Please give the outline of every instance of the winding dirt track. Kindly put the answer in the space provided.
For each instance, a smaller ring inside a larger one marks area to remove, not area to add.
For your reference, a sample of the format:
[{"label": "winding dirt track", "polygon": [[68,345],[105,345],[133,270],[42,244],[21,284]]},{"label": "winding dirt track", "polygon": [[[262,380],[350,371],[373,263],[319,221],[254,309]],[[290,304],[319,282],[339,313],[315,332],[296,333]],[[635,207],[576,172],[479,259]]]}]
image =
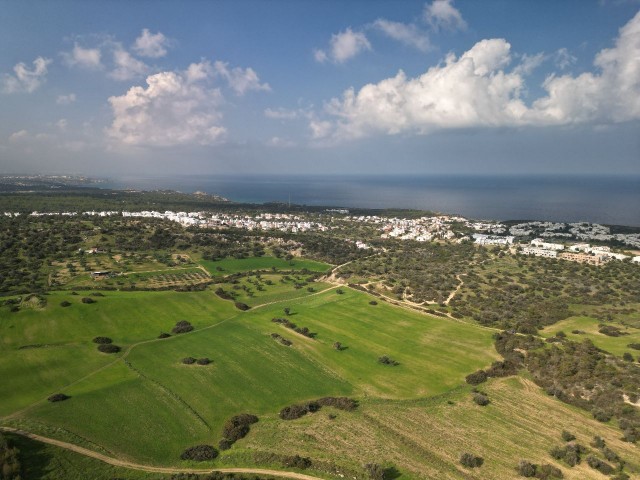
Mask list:
[{"label": "winding dirt track", "polygon": [[12,433],[37,441],[45,443],[69,450],[84,456],[90,457],[111,465],[119,467],[154,473],[173,474],[187,473],[196,474],[206,474],[215,471],[226,473],[243,473],[255,475],[261,475],[294,479],[299,480],[323,480],[317,477],[298,473],[266,469],[238,468],[204,469],[184,469],[168,467],[156,467],[132,463],[107,456],[79,446],[51,438],[45,437],[22,430],[9,427],[0,427],[1,431]]}]

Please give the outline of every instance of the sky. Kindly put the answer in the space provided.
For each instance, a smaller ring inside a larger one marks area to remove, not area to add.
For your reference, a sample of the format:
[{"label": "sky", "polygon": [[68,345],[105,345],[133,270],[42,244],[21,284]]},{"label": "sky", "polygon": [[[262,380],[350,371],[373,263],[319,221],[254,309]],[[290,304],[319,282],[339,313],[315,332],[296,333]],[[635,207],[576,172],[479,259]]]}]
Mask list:
[{"label": "sky", "polygon": [[0,173],[82,174],[86,175],[271,174],[602,174],[640,175],[640,0],[383,0],[272,0],[90,1],[0,0]]}]

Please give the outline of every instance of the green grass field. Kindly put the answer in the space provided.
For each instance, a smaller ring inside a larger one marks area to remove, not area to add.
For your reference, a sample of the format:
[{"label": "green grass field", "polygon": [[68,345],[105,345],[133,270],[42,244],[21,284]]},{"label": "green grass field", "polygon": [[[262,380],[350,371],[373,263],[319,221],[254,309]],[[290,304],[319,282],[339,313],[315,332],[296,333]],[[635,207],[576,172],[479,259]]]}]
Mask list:
[{"label": "green grass field", "polygon": [[[525,378],[496,379],[483,386],[492,402],[487,408],[473,404],[463,377],[497,359],[490,330],[467,323],[425,315],[382,302],[371,306],[372,296],[344,287],[342,295],[328,284],[310,283],[314,291],[294,287],[305,275],[293,275],[282,283],[283,275],[269,274],[245,276],[235,284],[221,284],[225,290],[238,292],[238,299],[254,307],[244,313],[209,289],[201,292],[105,292],[92,304],[81,303],[81,296],[59,291],[46,296],[47,304],[44,308],[24,308],[12,314],[7,306],[0,309],[0,377],[6,380],[0,393],[0,423],[85,446],[118,458],[144,464],[185,467],[200,465],[178,459],[183,449],[199,443],[218,444],[224,422],[232,415],[250,411],[261,418],[246,437],[207,466],[283,467],[269,459],[271,454],[309,456],[319,465],[329,465],[347,475],[361,475],[362,463],[373,462],[396,467],[402,478],[511,478],[521,457],[540,463],[552,462],[547,450],[559,443],[562,428],[573,431],[585,445],[593,435],[601,435],[629,464],[628,471],[639,472],[634,447],[618,440],[621,433],[550,397]],[[343,412],[328,408],[294,421],[279,420],[277,412],[285,406],[329,395],[354,397],[361,403],[356,412]],[[84,459],[64,478],[83,478],[75,472],[96,467],[96,478],[152,478],[141,474],[125,476],[115,469]],[[42,477],[55,479],[72,454],[41,446],[50,457],[51,471]],[[475,473],[466,472],[457,462],[463,450],[485,456],[485,465]],[[108,336],[124,349],[116,355],[101,354],[91,340],[96,336]],[[159,332],[169,332],[178,320],[187,320],[195,326],[193,331],[158,340]],[[312,340],[270,320],[281,316],[316,334]],[[583,464],[572,469],[562,467],[566,478],[601,478]],[[185,365],[180,361],[187,356],[212,359],[210,365]],[[55,404],[45,401],[47,395],[61,391],[72,398]],[[288,348],[269,337],[274,331],[294,343]],[[384,354],[400,363],[389,367],[377,361]],[[332,347],[336,341],[346,347],[339,351]],[[30,456],[39,449],[27,446]]]},{"label": "green grass field", "polygon": [[205,267],[212,276],[223,276],[231,274],[256,270],[270,270],[272,269],[290,271],[288,270],[307,270],[322,273],[327,271],[332,267],[324,263],[306,259],[295,258],[290,261],[274,257],[265,256],[263,257],[255,257],[243,259],[228,258],[218,261],[200,260],[199,263]]},{"label": "green grass field", "polygon": [[[327,395],[378,396],[392,398],[408,398],[441,393],[463,383],[465,374],[490,363],[495,357],[489,333],[465,324],[428,317],[382,304],[371,307],[368,296],[348,289],[342,296],[333,290],[301,299],[288,300],[242,313],[210,291],[191,293],[159,292],[108,292],[91,305],[79,304],[77,295],[51,294],[46,309],[25,311],[3,316],[3,348],[0,361],[5,373],[15,380],[2,394],[3,415],[19,410],[59,390],[73,398],[59,403],[41,402],[16,416],[12,423],[28,420],[32,429],[54,425],[102,447],[116,455],[153,464],[176,464],[181,450],[195,443],[217,443],[223,422],[230,416],[244,411],[271,416],[288,404]],[[126,362],[97,352],[90,339],[98,335],[110,336],[126,350]],[[309,339],[271,322],[271,317],[282,316],[285,304],[292,309],[291,320],[317,333],[316,339]],[[193,332],[157,341],[159,331],[168,331],[180,319],[189,319],[197,329]],[[208,357],[214,362],[207,366],[182,365],[182,357]],[[71,341],[75,348],[51,347],[17,349],[24,344],[52,344]],[[377,363],[378,356],[390,354],[401,364],[392,368]],[[293,347],[284,347],[269,337],[274,331],[293,341]],[[39,367],[43,378],[33,378],[25,373]],[[339,340],[348,348],[338,352],[331,347]],[[24,353],[45,355],[40,364]],[[58,306],[64,298],[74,302],[70,308]],[[20,367],[25,375],[8,375]],[[47,361],[59,367],[47,369]],[[452,340],[447,347],[444,338]]]},{"label": "green grass field", "polygon": [[[631,343],[640,343],[640,329],[626,327],[616,322],[610,324],[618,327],[625,334],[618,337],[613,337],[602,334],[598,331],[601,321],[589,317],[577,316],[566,319],[546,328],[540,332],[543,336],[548,337],[554,336],[557,332],[562,331],[566,334],[568,339],[580,342],[586,338],[590,339],[596,346],[614,355],[621,356],[626,352],[630,352],[635,356],[640,355],[639,351],[626,347]],[[571,333],[575,330],[579,330],[585,333],[577,334]]]}]

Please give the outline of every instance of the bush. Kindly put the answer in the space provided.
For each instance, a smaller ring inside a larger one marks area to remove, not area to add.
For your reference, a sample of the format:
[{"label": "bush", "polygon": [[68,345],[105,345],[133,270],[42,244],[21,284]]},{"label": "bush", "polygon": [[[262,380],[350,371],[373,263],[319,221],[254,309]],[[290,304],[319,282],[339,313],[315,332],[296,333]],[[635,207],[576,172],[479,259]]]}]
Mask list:
[{"label": "bush", "polygon": [[61,307],[68,307],[72,305],[70,302],[65,300],[66,301],[62,301],[60,304]]},{"label": "bush", "polygon": [[112,339],[108,337],[100,336],[93,338],[93,343],[100,344],[110,344],[112,343]]},{"label": "bush", "polygon": [[604,439],[602,437],[598,436],[594,436],[594,441],[590,444],[595,448],[601,449],[605,447],[606,443]]},{"label": "bush", "polygon": [[460,458],[460,463],[464,466],[468,468],[473,468],[480,467],[484,462],[483,458],[470,453],[463,453]]},{"label": "bush", "polygon": [[609,475],[615,472],[613,467],[607,463],[596,457],[592,455],[589,455],[586,460],[588,465],[592,468],[599,471],[605,475]]},{"label": "bush", "polygon": [[517,471],[520,476],[527,477],[535,477],[537,469],[537,465],[536,465],[525,460],[520,460],[519,465],[518,463]]},{"label": "bush", "polygon": [[182,359],[182,363],[185,364],[190,365],[195,363],[196,361],[196,359],[192,357],[186,357]]},{"label": "bush", "polygon": [[219,445],[221,449],[225,450],[229,448],[238,440],[245,437],[248,433],[250,429],[250,425],[258,422],[258,417],[252,414],[243,413],[232,417],[228,420],[223,427],[223,440],[220,441]]},{"label": "bush", "polygon": [[386,480],[387,472],[385,468],[378,464],[365,464],[363,467],[366,473],[371,480]]},{"label": "bush", "polygon": [[592,412],[593,417],[597,420],[601,422],[607,422],[611,419],[612,415],[610,412],[604,410],[598,409],[594,409]]},{"label": "bush", "polygon": [[561,436],[563,440],[563,441],[568,442],[572,441],[576,439],[575,435],[574,435],[566,430],[563,430]]},{"label": "bush", "polygon": [[62,393],[58,393],[50,396],[46,399],[50,402],[57,402],[66,400],[72,397]]},{"label": "bush", "polygon": [[224,438],[219,441],[218,448],[221,450],[227,450],[231,448],[234,442],[226,438]]},{"label": "bush", "polygon": [[207,365],[211,363],[211,361],[210,359],[205,357],[206,358],[202,358],[198,359],[196,363],[199,365],[203,365],[201,366]]},{"label": "bush", "polygon": [[272,338],[280,343],[285,346],[291,346],[292,344],[292,342],[283,337],[276,333],[271,333],[270,335]]},{"label": "bush", "polygon": [[382,356],[378,358],[378,363],[385,365],[392,366],[396,366],[400,363],[392,359],[386,355]]},{"label": "bush", "polygon": [[250,309],[251,307],[244,303],[240,302],[235,302],[235,307],[242,311],[246,311]]},{"label": "bush", "polygon": [[193,330],[194,328],[189,322],[185,320],[181,320],[176,323],[172,330],[172,333],[176,334],[180,334],[189,332]]},{"label": "bush", "polygon": [[219,453],[217,449],[212,446],[208,445],[197,445],[187,449],[181,454],[180,458],[183,460],[206,461],[215,459]]},{"label": "bush", "polygon": [[120,352],[122,348],[118,346],[113,344],[101,344],[98,346],[98,350],[103,353],[111,354]]},{"label": "bush", "polygon": [[371,300],[369,303],[369,304],[374,306],[378,304],[378,302],[374,300]]},{"label": "bush", "polygon": [[624,361],[633,362],[634,360],[634,358],[632,354],[628,352],[624,352],[623,357],[622,357]]},{"label": "bush", "polygon": [[537,469],[535,477],[542,480],[553,479],[563,479],[563,474],[561,470],[554,466],[549,464],[543,464]]},{"label": "bush", "polygon": [[627,347],[632,349],[639,350],[640,350],[640,343],[630,343],[632,344],[628,344]]},{"label": "bush", "polygon": [[300,418],[308,413],[317,411],[320,407],[319,403],[314,402],[310,402],[305,404],[295,404],[284,408],[280,411],[279,415],[281,419],[286,420],[292,420]]},{"label": "bush", "polygon": [[96,302],[95,300],[89,297],[84,297],[81,299],[82,303],[87,304],[91,304]]},{"label": "bush", "polygon": [[341,343],[342,342],[336,342],[333,344],[333,348],[336,350],[341,351],[345,348]]},{"label": "bush", "polygon": [[321,406],[329,406],[338,409],[346,411],[352,411],[356,409],[359,403],[354,399],[346,397],[324,397],[317,400],[316,399],[316,403]]},{"label": "bush", "polygon": [[171,335],[169,333],[161,332],[159,336],[158,337],[159,339],[163,339],[171,337]]},{"label": "bush", "polygon": [[282,459],[282,466],[286,468],[290,468],[305,469],[309,468],[312,464],[311,458],[305,457],[300,457],[298,454],[293,456],[287,456]]},{"label": "bush", "polygon": [[465,379],[468,384],[473,385],[477,385],[486,381],[487,379],[487,375],[485,371],[483,370],[479,370],[475,372],[466,376]]},{"label": "bush", "polygon": [[485,394],[481,393],[474,393],[473,397],[473,401],[478,405],[482,406],[486,406],[491,403],[489,399]]}]

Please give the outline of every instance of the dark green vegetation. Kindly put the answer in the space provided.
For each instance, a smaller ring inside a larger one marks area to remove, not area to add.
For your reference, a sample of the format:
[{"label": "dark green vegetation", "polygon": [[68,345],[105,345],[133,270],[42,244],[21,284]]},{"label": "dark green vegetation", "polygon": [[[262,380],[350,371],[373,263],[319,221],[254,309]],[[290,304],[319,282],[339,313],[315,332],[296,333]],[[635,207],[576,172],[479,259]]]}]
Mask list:
[{"label": "dark green vegetation", "polygon": [[[623,262],[596,267],[544,259],[514,256],[505,251],[462,244],[379,241],[379,232],[365,225],[334,223],[338,230],[304,234],[187,228],[165,221],[135,217],[0,218],[7,255],[0,256],[2,303],[0,307],[0,423],[73,443],[112,456],[146,464],[187,468],[252,467],[305,470],[319,477],[485,479],[515,478],[519,473],[538,478],[623,478],[640,474],[637,450],[640,376],[636,345],[640,345],[640,268]],[[60,476],[71,454],[9,435],[20,465],[43,465],[35,478],[84,478],[71,466],[68,477]],[[158,478],[73,458],[93,478]],[[352,238],[364,239],[375,249],[357,250]],[[351,262],[330,273],[331,265]]]},{"label": "dark green vegetation", "polygon": [[4,435],[0,433],[0,477],[4,480],[20,480],[22,477],[22,473],[23,469],[20,463],[19,452],[18,448],[14,447]]}]

